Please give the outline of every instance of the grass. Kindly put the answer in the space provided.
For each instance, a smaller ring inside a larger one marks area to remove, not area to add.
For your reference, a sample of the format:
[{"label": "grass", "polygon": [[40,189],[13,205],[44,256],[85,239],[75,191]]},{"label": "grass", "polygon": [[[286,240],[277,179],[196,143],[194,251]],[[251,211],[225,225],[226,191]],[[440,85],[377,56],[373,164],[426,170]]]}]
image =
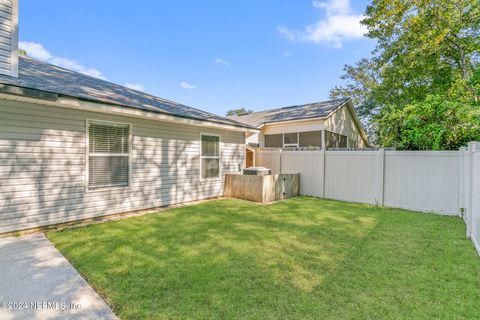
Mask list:
[{"label": "grass", "polygon": [[299,197],[269,205],[259,205],[245,201],[226,199],[170,210],[156,214],[48,233],[48,237],[111,306],[121,319],[350,319],[354,318],[409,319],[441,318],[446,319],[477,318],[480,314],[480,262],[472,245],[465,237],[464,223],[458,218],[448,217],[303,197]]}]

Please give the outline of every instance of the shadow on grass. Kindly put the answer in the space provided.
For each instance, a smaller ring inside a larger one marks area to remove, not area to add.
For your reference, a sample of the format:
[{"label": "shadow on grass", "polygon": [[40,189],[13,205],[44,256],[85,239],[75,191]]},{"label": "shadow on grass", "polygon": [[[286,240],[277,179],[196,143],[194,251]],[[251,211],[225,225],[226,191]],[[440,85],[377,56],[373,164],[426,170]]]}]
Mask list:
[{"label": "shadow on grass", "polygon": [[[200,205],[174,209],[162,213],[51,233],[47,235],[98,291],[106,298],[121,318],[327,318],[378,317],[407,317],[438,316],[445,313],[470,315],[480,310],[474,299],[480,295],[480,266],[468,241],[462,238],[462,225],[459,219],[304,197],[298,197],[266,206],[232,199],[208,202]],[[464,272],[460,276],[457,267]]]}]

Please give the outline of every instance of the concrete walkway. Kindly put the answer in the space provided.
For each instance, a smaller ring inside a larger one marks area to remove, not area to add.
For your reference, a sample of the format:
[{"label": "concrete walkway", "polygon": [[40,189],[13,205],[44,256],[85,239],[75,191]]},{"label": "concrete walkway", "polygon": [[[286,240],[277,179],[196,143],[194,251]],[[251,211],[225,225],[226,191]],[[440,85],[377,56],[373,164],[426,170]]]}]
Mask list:
[{"label": "concrete walkway", "polygon": [[4,238],[0,238],[0,319],[4,320],[13,319],[117,319],[111,310],[71,265],[56,249],[42,233],[28,236]]}]

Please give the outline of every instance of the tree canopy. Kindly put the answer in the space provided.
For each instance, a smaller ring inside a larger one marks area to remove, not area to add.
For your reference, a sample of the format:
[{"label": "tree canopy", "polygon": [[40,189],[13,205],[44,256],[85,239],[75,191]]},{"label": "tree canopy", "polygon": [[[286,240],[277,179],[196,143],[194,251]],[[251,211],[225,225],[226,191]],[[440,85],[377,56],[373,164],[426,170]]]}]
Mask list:
[{"label": "tree canopy", "polygon": [[361,60],[354,65],[345,65],[343,78],[347,85],[333,88],[330,92],[331,97],[351,96],[363,120],[369,123],[367,130],[379,145],[401,149],[455,149],[471,140],[480,139],[480,6],[477,0],[373,0],[366,10],[365,18],[362,22],[368,29],[366,36],[377,41],[371,58]]},{"label": "tree canopy", "polygon": [[238,116],[248,114],[253,112],[252,110],[248,109],[248,110],[242,107],[242,108],[228,110],[226,114],[226,116],[232,116],[236,115]]}]

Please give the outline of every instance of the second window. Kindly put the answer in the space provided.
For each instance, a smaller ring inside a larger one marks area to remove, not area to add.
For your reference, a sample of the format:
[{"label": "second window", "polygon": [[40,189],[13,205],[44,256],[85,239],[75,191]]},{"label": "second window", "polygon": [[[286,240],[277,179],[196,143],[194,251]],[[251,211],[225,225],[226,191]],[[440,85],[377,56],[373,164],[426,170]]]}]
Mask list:
[{"label": "second window", "polygon": [[201,161],[200,165],[201,171],[201,179],[214,179],[220,177],[220,137],[217,135],[201,134],[201,151]]}]

